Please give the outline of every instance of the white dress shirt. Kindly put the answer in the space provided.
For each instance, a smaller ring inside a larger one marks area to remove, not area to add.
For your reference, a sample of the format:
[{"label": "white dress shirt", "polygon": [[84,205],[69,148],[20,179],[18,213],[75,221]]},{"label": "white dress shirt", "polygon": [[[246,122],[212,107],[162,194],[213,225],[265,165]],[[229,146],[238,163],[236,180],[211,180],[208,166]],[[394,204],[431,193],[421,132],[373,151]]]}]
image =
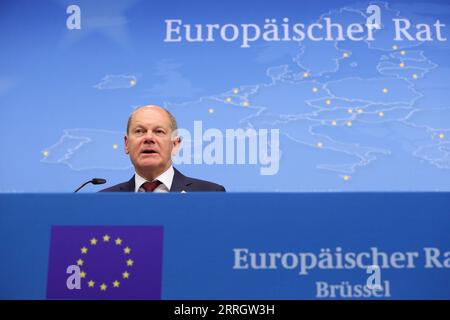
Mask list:
[{"label": "white dress shirt", "polygon": [[[158,180],[162,183],[152,192],[158,193],[162,193],[169,192],[172,185],[173,180],[174,176],[174,170],[172,165],[168,169],[154,180]],[[135,192],[145,192],[145,191],[142,187],[141,189],[142,184],[149,181],[135,173]]]}]

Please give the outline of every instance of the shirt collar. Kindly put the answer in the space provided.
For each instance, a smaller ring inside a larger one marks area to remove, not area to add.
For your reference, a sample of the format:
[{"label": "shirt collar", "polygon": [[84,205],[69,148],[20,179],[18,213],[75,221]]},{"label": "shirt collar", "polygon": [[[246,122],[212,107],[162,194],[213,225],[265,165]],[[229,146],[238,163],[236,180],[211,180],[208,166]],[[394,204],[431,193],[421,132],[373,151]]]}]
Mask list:
[{"label": "shirt collar", "polygon": [[[168,169],[156,178],[155,180],[159,180],[167,189],[169,191],[170,191],[172,184],[174,176],[174,169],[172,165],[168,168]],[[147,180],[136,173],[135,174],[135,192],[138,192],[142,184],[148,181],[149,180]]]}]

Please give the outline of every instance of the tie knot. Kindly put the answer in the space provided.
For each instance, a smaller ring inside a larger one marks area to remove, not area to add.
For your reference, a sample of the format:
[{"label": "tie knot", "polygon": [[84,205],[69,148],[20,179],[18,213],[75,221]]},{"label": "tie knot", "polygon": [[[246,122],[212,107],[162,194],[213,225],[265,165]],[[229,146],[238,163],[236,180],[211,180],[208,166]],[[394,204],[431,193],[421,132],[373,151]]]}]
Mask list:
[{"label": "tie knot", "polygon": [[161,183],[160,181],[156,180],[151,182],[146,182],[140,186],[146,191],[144,192],[153,192]]}]

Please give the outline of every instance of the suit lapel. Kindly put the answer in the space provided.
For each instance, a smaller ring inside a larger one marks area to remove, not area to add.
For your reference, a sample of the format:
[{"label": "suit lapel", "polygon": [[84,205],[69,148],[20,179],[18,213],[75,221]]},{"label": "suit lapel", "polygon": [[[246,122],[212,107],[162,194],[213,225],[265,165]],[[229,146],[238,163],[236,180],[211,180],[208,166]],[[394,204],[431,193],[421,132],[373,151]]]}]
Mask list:
[{"label": "suit lapel", "polygon": [[190,183],[191,184],[192,184],[187,177],[182,174],[176,169],[174,167],[174,176],[171,187],[170,192],[177,192],[188,191]]},{"label": "suit lapel", "polygon": [[133,175],[131,179],[127,182],[120,186],[120,191],[125,192],[134,192],[135,190],[135,176]]}]

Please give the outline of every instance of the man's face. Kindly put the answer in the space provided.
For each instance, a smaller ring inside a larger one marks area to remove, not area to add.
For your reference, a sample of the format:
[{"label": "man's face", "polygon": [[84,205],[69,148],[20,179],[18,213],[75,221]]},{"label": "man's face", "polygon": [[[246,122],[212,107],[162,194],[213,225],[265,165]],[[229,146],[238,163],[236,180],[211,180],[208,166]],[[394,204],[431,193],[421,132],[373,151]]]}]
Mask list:
[{"label": "man's face", "polygon": [[158,175],[164,172],[171,164],[171,157],[178,149],[180,142],[179,138],[172,138],[172,132],[170,119],[167,113],[162,109],[158,107],[145,107],[136,111],[133,115],[129,127],[129,131],[125,137],[125,152],[130,155],[130,158],[138,174],[148,179],[154,179]]}]

